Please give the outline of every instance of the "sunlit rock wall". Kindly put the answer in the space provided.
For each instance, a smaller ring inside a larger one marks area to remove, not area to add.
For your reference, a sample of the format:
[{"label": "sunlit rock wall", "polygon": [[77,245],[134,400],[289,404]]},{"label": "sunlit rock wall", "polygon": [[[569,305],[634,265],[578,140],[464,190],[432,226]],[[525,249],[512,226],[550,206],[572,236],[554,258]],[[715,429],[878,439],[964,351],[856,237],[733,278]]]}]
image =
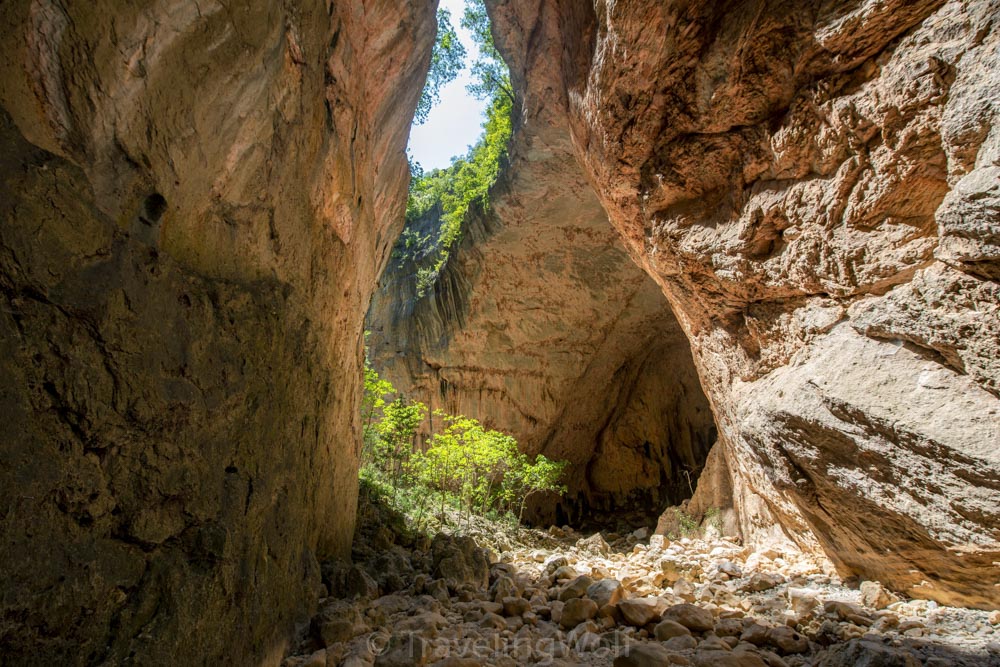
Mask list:
[{"label": "sunlit rock wall", "polygon": [[665,2],[546,2],[490,3],[497,35],[529,110],[544,105],[552,117],[568,116],[576,155],[633,259],[660,285],[690,342],[699,376],[714,411],[742,531],[752,541],[783,540],[829,556],[841,570],[943,601],[995,607],[1000,598],[1000,410],[997,355],[1000,326],[997,234],[1000,152],[996,94],[1000,78],[1000,3],[989,1]]}]

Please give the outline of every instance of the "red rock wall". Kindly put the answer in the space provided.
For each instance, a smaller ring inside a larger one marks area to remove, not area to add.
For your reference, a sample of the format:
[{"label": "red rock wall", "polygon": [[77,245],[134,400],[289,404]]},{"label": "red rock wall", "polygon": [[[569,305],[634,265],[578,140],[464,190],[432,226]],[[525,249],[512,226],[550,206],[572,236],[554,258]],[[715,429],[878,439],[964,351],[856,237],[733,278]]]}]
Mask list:
[{"label": "red rock wall", "polygon": [[560,2],[490,3],[498,36],[524,98],[524,125],[568,123],[582,168],[634,260],[660,285],[690,342],[701,381],[714,411],[742,530],[753,541],[778,540],[827,555],[844,571],[881,580],[915,595],[979,606],[997,606],[1000,552],[1000,409],[996,352],[1000,319],[996,222],[1000,155],[994,100],[998,73],[997,2],[643,2],[630,0],[587,4]]}]

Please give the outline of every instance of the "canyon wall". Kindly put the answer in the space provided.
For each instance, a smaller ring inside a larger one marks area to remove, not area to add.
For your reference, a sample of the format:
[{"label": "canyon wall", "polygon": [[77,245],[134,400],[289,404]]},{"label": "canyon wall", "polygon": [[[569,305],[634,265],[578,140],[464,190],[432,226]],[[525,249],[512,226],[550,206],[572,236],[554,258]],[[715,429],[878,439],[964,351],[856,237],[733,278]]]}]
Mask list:
[{"label": "canyon wall", "polygon": [[1000,2],[872,1],[595,2],[528,1],[490,4],[496,35],[524,99],[524,126],[568,125],[580,167],[635,262],[659,284],[691,345],[695,365],[717,421],[723,459],[743,533],[749,541],[781,540],[830,557],[843,573],[875,578],[914,595],[984,607],[1000,605],[1000,366],[996,361],[1000,331],[1000,235],[1000,137],[995,92],[1000,84]]},{"label": "canyon wall", "polygon": [[434,3],[411,3],[254,0],[234,3],[163,0],[143,3],[12,0],[0,8],[0,347],[0,641],[5,663],[255,664],[280,660],[285,640],[320,592],[317,558],[348,553],[356,501],[357,423],[363,310],[402,223],[408,172],[404,151],[408,128],[427,69],[434,32]]},{"label": "canyon wall", "polygon": [[[369,352],[373,365],[407,397],[451,413],[477,417],[487,425],[513,434],[525,452],[570,462],[568,495],[557,507],[552,498],[537,498],[526,515],[536,522],[561,524],[627,509],[655,512],[688,496],[716,436],[709,406],[700,388],[687,342],[657,285],[632,262],[578,166],[566,124],[537,126],[531,121],[514,134],[509,161],[485,208],[474,208],[466,218],[461,242],[451,251],[440,277],[425,295],[418,295],[416,275],[420,260],[405,253],[402,239],[373,299],[368,318]],[[440,211],[434,210],[410,225],[415,236],[438,235]]]}]

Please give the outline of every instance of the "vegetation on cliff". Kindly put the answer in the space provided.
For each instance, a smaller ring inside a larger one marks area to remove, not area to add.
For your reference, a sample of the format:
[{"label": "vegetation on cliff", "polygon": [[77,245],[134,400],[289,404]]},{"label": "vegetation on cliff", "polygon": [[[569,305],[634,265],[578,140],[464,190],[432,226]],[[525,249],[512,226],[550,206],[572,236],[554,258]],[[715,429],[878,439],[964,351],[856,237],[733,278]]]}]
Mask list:
[{"label": "vegetation on cliff", "polygon": [[437,36],[432,52],[431,63],[427,79],[416,109],[414,123],[420,124],[426,121],[431,109],[440,99],[440,90],[448,83],[454,80],[463,69],[466,51],[451,23],[451,13],[445,9],[439,9],[437,13]]},{"label": "vegetation on cliff", "polygon": [[[511,114],[514,98],[507,67],[493,42],[488,16],[481,0],[469,0],[461,24],[470,31],[479,50],[479,57],[470,65],[474,80],[467,88],[476,98],[489,100],[481,137],[464,156],[455,158],[450,166],[425,173],[418,163],[411,162],[411,181],[406,213],[406,226],[395,250],[397,261],[416,263],[416,289],[418,296],[423,296],[438,277],[453,245],[461,237],[462,223],[470,207],[476,201],[485,209],[488,205],[488,191],[497,178],[511,134]],[[420,116],[423,106],[418,108],[417,122],[424,118],[442,82],[450,81],[461,68],[465,53],[448,46],[456,40],[449,23],[443,32],[439,22],[439,34],[431,69],[421,102],[428,101],[427,110]],[[421,234],[419,221],[432,210],[438,217],[438,223],[432,232]]]},{"label": "vegetation on cliff", "polygon": [[[397,247],[397,254],[400,260],[415,260],[419,265],[417,272],[417,294],[423,296],[436,279],[447,259],[452,246],[461,236],[462,224],[471,205],[476,201],[485,208],[488,204],[488,192],[498,176],[501,159],[506,156],[507,142],[511,133],[510,113],[511,105],[507,97],[501,96],[492,100],[488,109],[483,135],[464,157],[456,159],[449,168],[434,170],[423,175],[418,170],[412,177],[406,215],[407,225]],[[440,211],[436,237],[433,233],[421,237],[416,227],[416,221],[433,209]]]}]

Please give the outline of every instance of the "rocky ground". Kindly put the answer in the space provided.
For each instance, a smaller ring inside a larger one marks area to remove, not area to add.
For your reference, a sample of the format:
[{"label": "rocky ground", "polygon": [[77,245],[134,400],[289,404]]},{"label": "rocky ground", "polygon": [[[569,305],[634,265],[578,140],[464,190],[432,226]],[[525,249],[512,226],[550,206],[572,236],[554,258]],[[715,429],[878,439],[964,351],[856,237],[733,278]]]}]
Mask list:
[{"label": "rocky ground", "polygon": [[845,582],[810,559],[770,549],[752,550],[710,528],[698,537],[670,540],[642,529],[625,536],[609,533],[584,536],[568,528],[516,531],[480,522],[461,535],[439,532],[433,539],[407,530],[396,520],[367,524],[359,533],[351,563],[325,563],[323,573],[326,597],[284,667],[441,665],[613,665],[618,666],[691,665],[798,667],[1000,665],[1000,613],[942,606],[930,601],[900,599],[875,582]]}]

